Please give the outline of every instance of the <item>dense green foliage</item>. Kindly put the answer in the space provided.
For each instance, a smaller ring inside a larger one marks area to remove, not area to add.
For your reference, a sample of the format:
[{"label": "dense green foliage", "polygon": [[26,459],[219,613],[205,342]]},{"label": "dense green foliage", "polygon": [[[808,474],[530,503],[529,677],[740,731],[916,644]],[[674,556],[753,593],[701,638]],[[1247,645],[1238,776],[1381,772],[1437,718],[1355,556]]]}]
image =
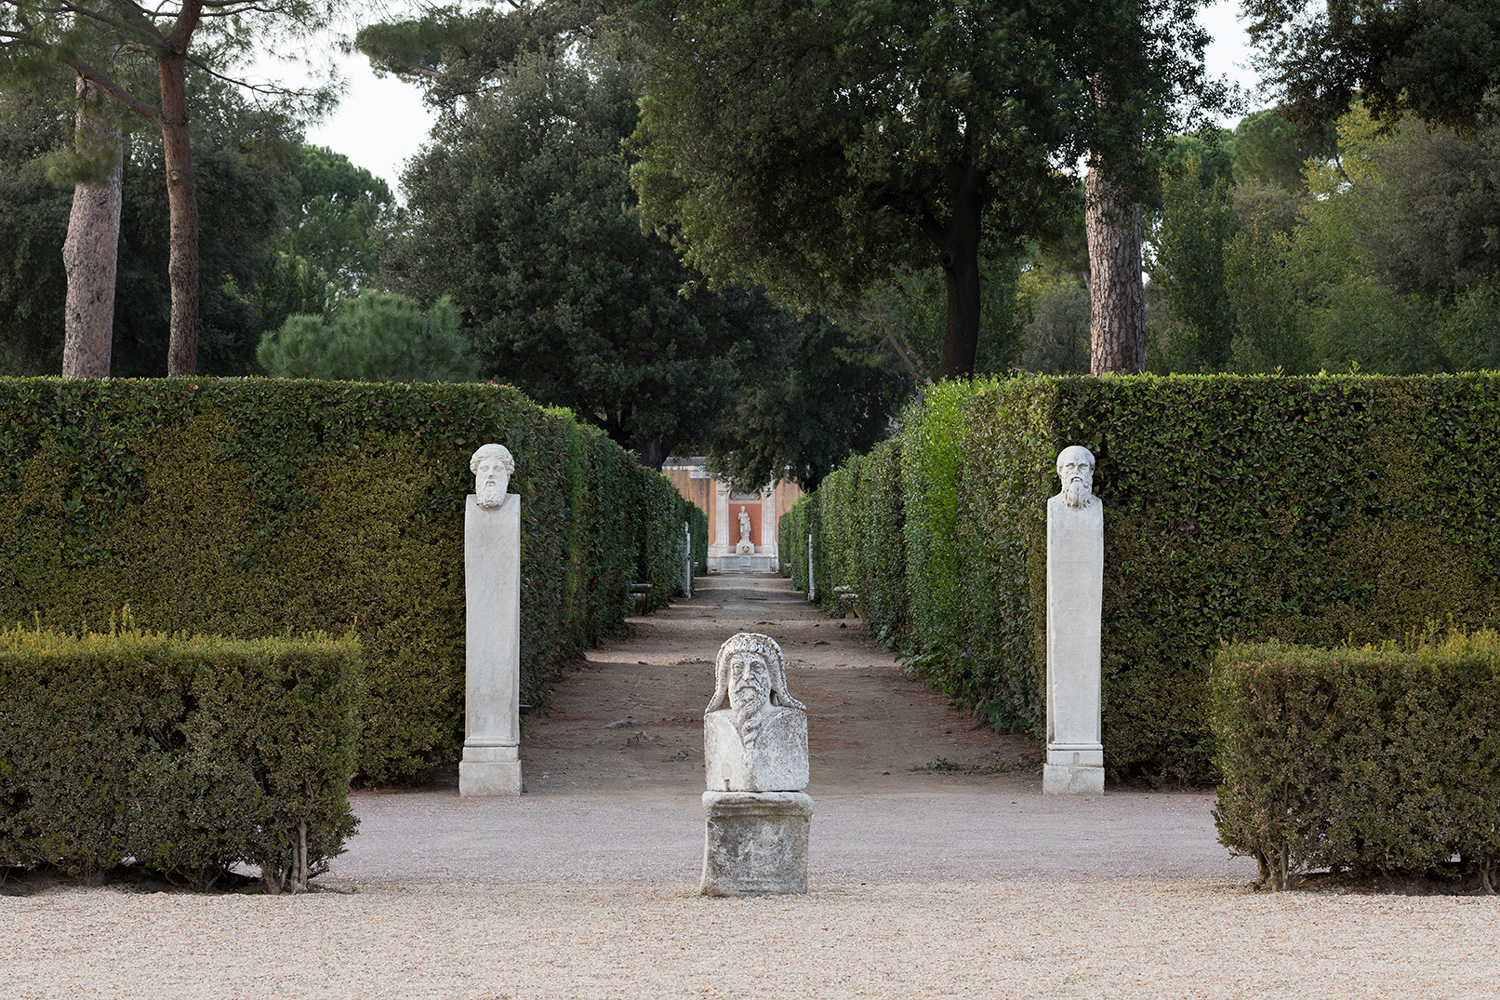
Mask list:
[{"label": "dense green foliage", "polygon": [[1088,3],[868,2],[850,5],[803,0],[701,2],[634,0],[626,7],[653,49],[636,144],[643,157],[632,178],[647,222],[686,251],[688,262],[720,283],[752,277],[795,305],[850,303],[908,273],[942,269],[947,323],[938,374],[949,378],[975,371],[984,261],[1014,260],[1026,240],[1051,229],[1070,195],[1070,182],[1055,166],[1089,152],[1125,165],[1188,104],[1218,96],[1201,78],[1203,33],[1193,21],[1193,3],[1164,0]]},{"label": "dense green foliage", "polygon": [[[910,415],[899,440],[840,470],[785,516],[786,562],[799,586],[806,586],[806,533],[813,532],[820,598],[847,584],[862,596],[861,614],[935,683],[992,725],[1039,732],[1043,716],[1045,498],[1056,492],[1055,455],[1067,444],[1087,445],[1099,460],[1094,487],[1106,505],[1103,647],[1105,760],[1114,777],[1207,779],[1213,775],[1205,689],[1209,657],[1221,641],[1364,642],[1399,637],[1433,619],[1469,628],[1492,626],[1500,603],[1500,519],[1487,467],[1490,443],[1500,431],[1500,379],[1489,374],[1424,378],[1332,377],[1297,379],[1218,377],[1014,379],[966,399],[960,386],[927,413]],[[860,539],[853,559],[830,548],[853,534]],[[904,575],[889,572],[892,552],[905,552]],[[880,582],[904,579],[904,591],[891,596]],[[853,491],[840,481],[846,474],[859,478]]]},{"label": "dense green foliage", "polygon": [[786,474],[808,483],[879,436],[899,390],[895,354],[853,325],[836,326],[821,316],[800,317],[773,305],[757,289],[711,292],[668,243],[642,232],[628,178],[635,158],[620,144],[636,127],[643,64],[636,38],[589,0],[552,0],[500,9],[427,11],[421,19],[372,26],[360,32],[359,44],[380,65],[422,87],[441,114],[430,145],[404,176],[412,212],[385,228],[383,275],[391,286],[429,303],[447,295],[459,306],[482,373],[514,383],[539,401],[568,406],[657,467],[672,450],[709,454],[718,470],[753,489]]},{"label": "dense green foliage", "polygon": [[294,174],[295,185],[290,187],[286,200],[290,225],[277,249],[307,261],[311,267],[325,273],[341,294],[350,295],[368,285],[378,268],[377,246],[371,239],[371,231],[384,224],[393,224],[399,216],[395,200],[385,181],[351,162],[347,156],[325,147],[302,145]]},{"label": "dense green foliage", "polygon": [[257,359],[272,377],[363,381],[469,381],[477,376],[477,365],[465,353],[468,344],[461,331],[458,310],[444,297],[425,312],[415,301],[400,295],[368,291],[340,303],[331,322],[318,315],[290,316],[279,330],[266,333],[257,351]]},{"label": "dense green foliage", "polygon": [[1267,80],[1279,93],[1292,119],[1307,131],[1331,124],[1360,99],[1386,120],[1412,111],[1425,120],[1467,127],[1493,118],[1495,88],[1500,82],[1500,9],[1490,0],[1319,0],[1245,0],[1251,41],[1262,51]]},{"label": "dense green foliage", "polygon": [[[272,293],[265,287],[276,279],[273,245],[285,226],[283,200],[289,177],[260,147],[261,139],[274,144],[281,135],[258,133],[243,120],[250,112],[230,96],[207,94],[192,103],[195,125],[193,156],[200,197],[198,362],[201,372],[222,375],[247,374],[255,369],[254,352],[263,328],[261,313]],[[0,374],[58,374],[63,350],[66,283],[61,250],[67,230],[73,189],[60,189],[48,181],[48,166],[72,133],[68,102],[19,90],[0,92],[0,249]],[[121,377],[158,376],[166,373],[169,301],[167,208],[160,143],[126,136],[111,373]],[[305,310],[306,295],[297,295],[296,307]]]},{"label": "dense green foliage", "polygon": [[749,377],[743,379],[733,404],[720,414],[707,450],[709,461],[718,474],[748,491],[780,479],[792,480],[808,491],[816,489],[822,478],[855,453],[863,451],[887,436],[890,416],[912,388],[912,378],[899,367],[892,352],[884,344],[871,344],[821,315],[811,315],[798,322],[784,312],[779,320],[787,329],[786,335],[773,340],[777,347],[755,361]]},{"label": "dense green foliage", "polygon": [[1233,853],[1256,857],[1263,882],[1277,889],[1290,887],[1300,872],[1326,868],[1359,876],[1384,875],[1458,877],[1479,874],[1484,887],[1492,892],[1500,856],[1500,635],[1484,632],[1449,639],[1325,649],[1277,644],[1230,646],[1216,655],[1211,682],[1217,769],[1223,778],[1214,815],[1220,839]]},{"label": "dense green foliage", "polygon": [[510,448],[518,464],[510,489],[522,497],[522,700],[535,703],[555,667],[622,626],[630,587],[640,569],[652,574],[652,607],[663,606],[680,586],[682,524],[691,508],[666,480],[564,412],[543,413],[513,389],[492,385],[375,384],[256,380],[66,382],[54,379],[2,380],[0,392],[0,621],[67,629],[101,625],[110,609],[129,605],[140,626],[252,638],[306,630],[358,634],[365,652],[369,693],[359,771],[369,781],[405,779],[457,758],[463,734],[464,645],[463,508],[473,483],[468,460],[477,445],[493,440]]},{"label": "dense green foliage", "polygon": [[363,692],[359,645],[353,641],[275,639],[255,641],[173,637],[130,631],[74,637],[48,632],[0,632],[0,863],[0,868],[48,865],[87,875],[125,862],[196,885],[209,886],[237,862],[259,866],[273,890],[325,869],[328,857],[341,853],[356,824],[345,795],[356,763]]},{"label": "dense green foliage", "polygon": [[1219,146],[1232,149],[1232,186],[1205,159],[1189,157],[1164,170],[1162,206],[1153,232],[1149,366],[1156,371],[1318,372],[1345,371],[1412,374],[1496,367],[1495,324],[1487,306],[1500,286],[1500,252],[1491,236],[1500,220],[1496,181],[1500,155],[1500,128],[1482,124],[1466,134],[1410,118],[1382,123],[1358,106],[1339,119],[1326,144],[1298,144],[1287,121],[1268,111],[1249,116]]},{"label": "dense green foliage", "polygon": [[630,64],[585,52],[575,58],[530,56],[499,70],[488,89],[439,121],[432,144],[412,161],[403,179],[410,206],[409,225],[392,235],[382,265],[391,287],[429,303],[447,294],[461,310],[482,375],[506,379],[537,399],[571,408],[657,468],[677,444],[706,439],[719,412],[729,404],[746,341],[756,338],[762,324],[752,297],[738,292],[733,301],[706,291],[678,294],[692,278],[667,244],[646,235],[626,208],[629,201],[628,164],[619,147],[637,121],[636,92]]}]

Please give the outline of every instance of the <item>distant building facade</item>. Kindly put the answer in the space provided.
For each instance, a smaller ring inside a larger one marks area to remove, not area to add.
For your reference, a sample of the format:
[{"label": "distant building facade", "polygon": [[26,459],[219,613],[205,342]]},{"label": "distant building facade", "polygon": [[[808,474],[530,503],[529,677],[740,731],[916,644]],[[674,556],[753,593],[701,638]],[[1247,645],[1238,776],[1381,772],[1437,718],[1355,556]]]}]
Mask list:
[{"label": "distant building facade", "polygon": [[[708,471],[705,458],[671,456],[666,459],[661,472],[672,480],[683,496],[707,512],[709,520],[709,540],[708,563],[710,572],[739,571],[774,572],[779,570],[778,527],[780,517],[803,495],[797,484],[782,480],[771,484],[756,492],[742,493],[713,478]],[[743,508],[749,523],[749,552],[742,551],[740,513]]]}]

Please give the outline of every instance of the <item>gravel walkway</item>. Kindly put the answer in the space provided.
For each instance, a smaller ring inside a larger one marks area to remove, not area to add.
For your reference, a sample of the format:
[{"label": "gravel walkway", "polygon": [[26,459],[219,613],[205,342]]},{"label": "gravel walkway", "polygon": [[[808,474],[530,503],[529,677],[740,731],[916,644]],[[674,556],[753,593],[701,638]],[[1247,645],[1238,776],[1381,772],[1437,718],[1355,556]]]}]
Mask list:
[{"label": "gravel walkway", "polygon": [[[1025,759],[1025,746],[969,728],[934,695],[904,682],[885,656],[849,631],[834,632],[775,580],[706,581],[703,595],[640,624],[640,637],[591,654],[589,670],[560,684],[551,713],[522,740],[530,794],[513,800],[463,800],[452,787],[354,795],[361,830],[319,883],[330,891],[295,897],[142,893],[113,888],[56,888],[26,897],[0,897],[0,998],[539,998],[839,997],[1238,998],[1494,998],[1500,995],[1500,898],[1250,893],[1253,863],[1229,857],[1213,836],[1210,795],[1113,791],[1093,800],[1043,798],[1033,767],[1000,773],[996,761]],[[808,896],[742,900],[697,897],[703,834],[691,729],[674,730],[684,705],[701,702],[702,639],[749,620],[802,650],[792,691],[841,692],[842,713],[815,715],[814,814]],[[610,723],[596,699],[599,690],[637,709],[627,728]],[[987,765],[983,773],[939,773],[911,764],[935,758]],[[876,708],[899,700],[899,719],[920,719],[906,736]],[[872,747],[887,732],[896,750]]]}]

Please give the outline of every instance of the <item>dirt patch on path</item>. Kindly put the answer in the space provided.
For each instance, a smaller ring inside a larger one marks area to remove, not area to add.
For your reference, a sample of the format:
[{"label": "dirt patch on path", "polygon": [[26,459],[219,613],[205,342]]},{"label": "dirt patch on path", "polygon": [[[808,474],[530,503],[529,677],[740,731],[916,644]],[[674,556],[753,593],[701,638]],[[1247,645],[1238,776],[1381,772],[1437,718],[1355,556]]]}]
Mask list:
[{"label": "dirt patch on path", "polygon": [[521,754],[529,794],[703,788],[702,715],[714,687],[713,659],[721,643],[736,631],[762,632],[776,639],[785,651],[790,692],[808,706],[812,794],[833,791],[884,792],[1038,784],[1042,746],[1022,736],[997,734],[950,707],[939,692],[903,674],[890,653],[872,642],[863,623],[852,616],[842,621],[824,616],[778,575],[723,575],[698,578],[698,593],[650,616],[630,618],[634,636],[590,652],[584,665],[569,670],[554,684],[547,710],[524,721]]}]

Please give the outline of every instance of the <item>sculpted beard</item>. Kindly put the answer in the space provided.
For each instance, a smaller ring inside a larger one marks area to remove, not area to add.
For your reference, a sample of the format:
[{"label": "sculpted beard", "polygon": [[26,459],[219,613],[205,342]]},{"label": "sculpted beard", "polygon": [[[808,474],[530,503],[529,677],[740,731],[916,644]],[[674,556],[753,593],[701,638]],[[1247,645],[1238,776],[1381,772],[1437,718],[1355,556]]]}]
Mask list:
[{"label": "sculpted beard", "polygon": [[1080,509],[1086,507],[1093,501],[1092,491],[1080,481],[1075,481],[1064,485],[1062,495],[1065,503],[1069,508]]},{"label": "sculpted beard", "polygon": [[502,489],[499,482],[495,480],[482,482],[477,485],[477,501],[481,506],[494,507],[502,505],[505,500],[505,493]]},{"label": "sculpted beard", "polygon": [[753,746],[762,720],[762,709],[767,702],[768,694],[757,677],[747,675],[735,684],[731,693],[735,709],[735,721],[736,727],[747,746]]}]

